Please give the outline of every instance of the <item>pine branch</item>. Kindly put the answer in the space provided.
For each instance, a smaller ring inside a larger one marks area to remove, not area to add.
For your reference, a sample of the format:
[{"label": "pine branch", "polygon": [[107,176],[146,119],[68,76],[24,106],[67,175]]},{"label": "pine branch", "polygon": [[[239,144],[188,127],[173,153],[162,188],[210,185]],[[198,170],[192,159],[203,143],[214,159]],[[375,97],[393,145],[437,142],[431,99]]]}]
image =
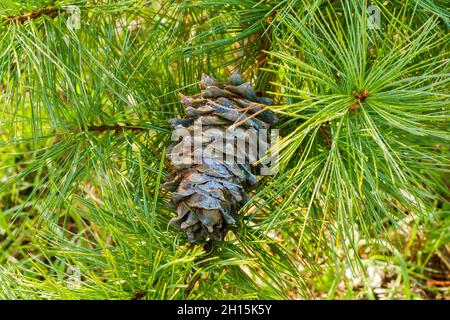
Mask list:
[{"label": "pine branch", "polygon": [[8,16],[4,19],[7,21],[14,22],[21,24],[25,23],[26,21],[36,19],[43,16],[47,16],[51,18],[53,18],[57,16],[60,12],[65,10],[62,8],[58,8],[51,6],[49,7],[37,9],[36,10],[18,15]]},{"label": "pine branch", "polygon": [[[87,127],[87,131],[97,132],[116,131],[124,130],[135,131],[147,131],[148,129],[140,127],[136,127],[135,125],[129,124],[123,124],[125,125],[119,124],[115,124],[113,125],[92,125]],[[77,128],[76,131],[84,131],[83,129]]]},{"label": "pine branch", "polygon": [[[197,283],[198,283],[201,277],[200,273],[196,274],[199,268],[206,266],[208,261],[207,259],[213,256],[217,251],[217,247],[215,247],[213,241],[208,241],[203,244],[203,249],[205,253],[203,256],[199,256],[196,260],[197,266],[193,267],[186,280],[185,283],[187,286],[183,293],[185,298],[189,296]],[[188,246],[191,250],[195,248],[195,243]]]},{"label": "pine branch", "polygon": [[331,149],[332,145],[331,140],[327,131],[323,125],[321,126],[320,127],[320,131],[324,138],[328,148]]}]

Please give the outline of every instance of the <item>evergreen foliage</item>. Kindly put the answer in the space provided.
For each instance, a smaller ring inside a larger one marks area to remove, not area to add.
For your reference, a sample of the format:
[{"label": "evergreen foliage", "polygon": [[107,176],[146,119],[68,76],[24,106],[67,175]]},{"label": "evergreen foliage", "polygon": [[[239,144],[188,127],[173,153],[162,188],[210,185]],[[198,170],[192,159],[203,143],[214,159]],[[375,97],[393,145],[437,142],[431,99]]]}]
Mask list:
[{"label": "evergreen foliage", "polygon": [[[449,9],[447,0],[370,1],[286,0],[228,0],[24,1],[0,0],[0,299],[229,299],[448,298],[450,293],[449,136]],[[177,94],[199,93],[202,72],[224,80],[237,69],[263,93],[276,99],[269,108],[278,115],[281,140],[275,149],[280,155],[279,173],[262,179],[250,193],[251,200],[240,210],[240,217],[223,242],[215,242],[209,251],[200,243],[193,245],[168,222],[176,215],[170,204],[170,194],[160,186],[169,178],[164,154],[172,139],[168,120],[185,115]],[[373,18],[368,6],[376,6],[381,14],[380,29],[368,23]],[[71,22],[80,10],[80,28]]]}]

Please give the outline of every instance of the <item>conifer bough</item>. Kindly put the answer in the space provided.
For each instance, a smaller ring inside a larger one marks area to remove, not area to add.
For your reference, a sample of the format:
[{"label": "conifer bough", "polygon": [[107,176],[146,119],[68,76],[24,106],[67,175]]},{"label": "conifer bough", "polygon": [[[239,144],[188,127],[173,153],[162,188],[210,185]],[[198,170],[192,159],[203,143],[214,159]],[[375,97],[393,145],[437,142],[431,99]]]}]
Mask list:
[{"label": "conifer bough", "polygon": [[[172,224],[186,233],[190,242],[206,240],[221,240],[225,237],[230,225],[235,222],[240,208],[248,199],[246,191],[248,187],[255,185],[258,181],[255,175],[255,168],[250,162],[238,163],[229,160],[226,154],[228,149],[224,150],[223,157],[217,158],[206,152],[201,152],[201,162],[193,162],[195,150],[191,149],[182,155],[183,159],[175,159],[180,155],[174,151],[179,144],[175,143],[168,148],[166,155],[176,172],[163,187],[172,192],[172,198],[176,208],[177,216],[171,220]],[[200,139],[203,151],[214,142],[207,136],[206,131],[212,128],[221,131],[224,135],[231,126],[251,128],[257,132],[262,129],[266,130],[278,120],[272,111],[267,110],[266,106],[273,103],[273,99],[258,96],[251,84],[243,80],[239,72],[235,72],[229,78],[228,83],[221,83],[211,76],[203,75],[200,84],[202,89],[200,93],[194,96],[179,95],[188,117],[184,119],[171,119],[170,123],[173,129],[185,128],[191,140]],[[194,137],[195,130],[194,126],[199,120],[202,124],[200,137]],[[250,155],[245,154],[245,159],[251,159]],[[249,148],[245,148],[245,152],[249,152]]]}]

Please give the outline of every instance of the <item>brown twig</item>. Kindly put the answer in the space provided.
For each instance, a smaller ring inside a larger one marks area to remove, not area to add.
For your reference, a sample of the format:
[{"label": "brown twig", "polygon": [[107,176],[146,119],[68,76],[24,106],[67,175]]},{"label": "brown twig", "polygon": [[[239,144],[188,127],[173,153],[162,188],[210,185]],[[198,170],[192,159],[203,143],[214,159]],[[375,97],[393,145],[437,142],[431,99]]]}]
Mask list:
[{"label": "brown twig", "polygon": [[324,138],[329,149],[331,149],[332,145],[331,140],[328,133],[323,125],[320,128],[320,132],[321,132]]},{"label": "brown twig", "polygon": [[[184,292],[184,296],[186,297],[191,293],[195,286],[199,281],[201,276],[198,272],[196,275],[197,269],[198,268],[193,267],[186,281],[187,286]],[[207,263],[206,259],[212,256],[215,252],[215,248],[213,244],[213,241],[210,240],[203,245],[206,255],[200,257],[195,260],[200,262],[197,266],[201,267]],[[191,244],[188,248],[192,250],[195,248],[195,244]]]},{"label": "brown twig", "polygon": [[18,15],[12,16],[7,16],[5,19],[10,21],[19,23],[21,24],[31,19],[36,19],[42,16],[47,16],[51,18],[53,18],[57,16],[59,12],[63,10],[64,9],[52,7],[46,7],[29,12]]},{"label": "brown twig", "polygon": [[[215,105],[220,107],[231,112],[237,112],[242,113],[239,117],[233,124],[236,128],[237,127],[249,120],[256,117],[258,115],[267,110],[267,106],[264,105],[259,103],[252,103],[247,107],[238,109],[234,109],[224,106],[221,105],[212,100],[208,99],[208,103]],[[248,116],[247,111],[257,108],[257,107],[262,108]],[[243,119],[242,119],[245,115],[247,117]]]},{"label": "brown twig", "polygon": [[356,102],[351,105],[349,109],[349,113],[351,113],[355,111],[355,110],[359,108],[360,104],[364,102],[367,98],[369,94],[368,89],[366,89],[360,93],[354,95],[357,100]]},{"label": "brown twig", "polygon": [[[117,124],[113,124],[115,125],[92,125],[87,127],[87,131],[97,132],[114,131],[126,130],[135,131],[144,131],[148,129],[134,126],[130,124],[121,125]],[[75,129],[75,130],[80,132],[85,130],[79,128]]]},{"label": "brown twig", "polygon": [[[267,52],[269,51],[271,43],[270,38],[272,35],[273,28],[268,28],[268,29],[264,31],[261,35],[263,37],[267,30],[267,32],[266,36],[263,40],[263,41],[257,63],[258,68],[260,68],[264,66],[268,59],[267,58]],[[279,9],[273,9],[270,15],[263,21],[270,24],[274,21]]]},{"label": "brown twig", "polygon": [[238,120],[237,119],[235,123],[232,124],[236,127],[240,126],[241,125],[247,121],[253,118],[254,118],[258,115],[267,110],[267,108],[265,108],[257,111],[246,118],[239,120],[244,114],[241,115]]},{"label": "brown twig", "polygon": [[429,286],[445,287],[449,287],[450,285],[450,281],[442,280],[430,280],[426,282],[426,285]]}]

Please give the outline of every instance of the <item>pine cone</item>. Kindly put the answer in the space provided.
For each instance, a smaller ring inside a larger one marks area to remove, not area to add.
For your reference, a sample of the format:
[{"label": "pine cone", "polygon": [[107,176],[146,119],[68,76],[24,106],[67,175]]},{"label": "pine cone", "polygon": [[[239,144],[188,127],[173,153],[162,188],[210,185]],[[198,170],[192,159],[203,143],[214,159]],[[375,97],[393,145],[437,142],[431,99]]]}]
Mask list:
[{"label": "pine cone", "polygon": [[[239,73],[235,72],[230,77],[227,83],[220,83],[211,76],[203,75],[201,83],[202,90],[200,94],[191,97],[180,95],[188,117],[187,119],[170,119],[170,125],[177,130],[184,130],[183,142],[169,146],[166,156],[177,173],[162,187],[173,192],[172,197],[177,210],[177,217],[171,220],[172,224],[186,232],[190,242],[205,240],[222,240],[225,236],[229,226],[235,222],[240,208],[249,200],[245,189],[258,183],[252,165],[255,161],[255,155],[249,154],[250,147],[238,150],[241,161],[233,161],[237,146],[236,139],[246,139],[253,131],[257,137],[260,130],[267,129],[278,120],[270,110],[264,110],[265,106],[273,103],[272,99],[258,96],[250,83],[245,83]],[[211,133],[225,138],[225,148],[220,149],[223,154],[205,152],[215,141]],[[235,127],[248,129],[239,138],[234,139],[225,134]],[[201,131],[198,131],[197,123],[201,123]],[[198,146],[202,147],[200,153]]]}]

